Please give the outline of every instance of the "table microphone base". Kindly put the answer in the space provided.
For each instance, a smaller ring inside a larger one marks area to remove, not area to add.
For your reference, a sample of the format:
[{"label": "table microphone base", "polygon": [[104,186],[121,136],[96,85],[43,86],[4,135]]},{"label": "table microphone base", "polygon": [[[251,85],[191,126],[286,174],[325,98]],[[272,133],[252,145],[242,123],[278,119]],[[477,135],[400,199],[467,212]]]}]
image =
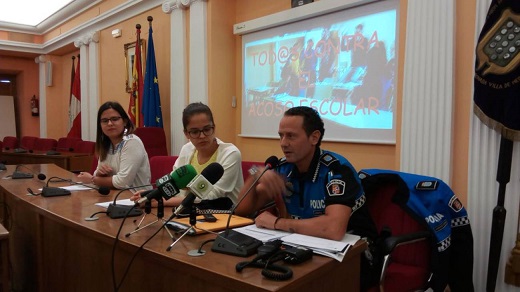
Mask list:
[{"label": "table microphone base", "polygon": [[107,209],[107,214],[108,214],[110,218],[115,219],[127,217],[131,217],[138,216],[142,215],[142,210],[134,207],[130,212],[131,213],[127,212],[134,206],[121,205],[113,204],[109,204],[108,208]]},{"label": "table microphone base", "polygon": [[212,251],[236,256],[247,257],[257,252],[258,247],[262,245],[262,241],[261,241],[249,236],[233,230],[227,230],[220,233],[216,238],[214,242],[212,247]]}]

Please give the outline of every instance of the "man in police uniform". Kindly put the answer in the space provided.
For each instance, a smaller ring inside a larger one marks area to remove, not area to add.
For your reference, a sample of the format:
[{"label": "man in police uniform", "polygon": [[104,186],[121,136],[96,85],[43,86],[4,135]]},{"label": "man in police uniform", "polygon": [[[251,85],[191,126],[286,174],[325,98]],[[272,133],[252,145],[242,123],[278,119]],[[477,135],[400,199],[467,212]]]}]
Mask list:
[{"label": "man in police uniform", "polygon": [[[237,208],[236,213],[242,215],[247,215],[259,210],[270,202],[275,201],[279,212],[275,215],[269,212],[263,212],[256,217],[255,222],[258,227],[281,230],[330,239],[339,240],[343,238],[347,228],[351,214],[363,206],[365,198],[357,173],[347,159],[333,152],[320,149],[320,144],[324,134],[324,124],[317,111],[309,107],[300,106],[287,110],[280,122],[279,127],[280,144],[285,157],[280,160],[280,164],[276,169],[265,172],[256,185]],[[253,174],[246,182],[239,196],[241,199],[256,178]]]}]

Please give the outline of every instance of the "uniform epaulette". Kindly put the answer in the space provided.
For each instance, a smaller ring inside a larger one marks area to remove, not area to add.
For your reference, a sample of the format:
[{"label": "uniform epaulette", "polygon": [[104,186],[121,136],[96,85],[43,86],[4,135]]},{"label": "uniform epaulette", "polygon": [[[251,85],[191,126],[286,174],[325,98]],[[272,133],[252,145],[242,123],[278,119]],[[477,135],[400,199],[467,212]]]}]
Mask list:
[{"label": "uniform epaulette", "polygon": [[431,191],[436,190],[438,186],[438,181],[434,180],[430,180],[426,181],[420,181],[416,184],[415,188],[416,190]]},{"label": "uniform epaulette", "polygon": [[329,166],[333,163],[339,160],[334,156],[329,153],[323,153],[320,157],[320,163],[325,164],[323,165]]}]

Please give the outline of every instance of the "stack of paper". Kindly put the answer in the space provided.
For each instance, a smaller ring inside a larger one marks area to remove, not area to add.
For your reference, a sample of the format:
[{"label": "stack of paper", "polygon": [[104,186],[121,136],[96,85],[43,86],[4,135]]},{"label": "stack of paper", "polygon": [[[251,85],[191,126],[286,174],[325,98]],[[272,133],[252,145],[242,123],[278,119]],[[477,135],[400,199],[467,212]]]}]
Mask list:
[{"label": "stack of paper", "polygon": [[333,258],[341,262],[350,247],[354,245],[360,238],[359,236],[351,234],[345,234],[344,238],[340,241],[331,240],[310,236],[285,232],[283,231],[274,230],[259,228],[253,225],[243,227],[234,229],[234,230],[255,238],[264,242],[280,239],[284,244],[294,246],[300,246],[312,249],[315,253]]}]

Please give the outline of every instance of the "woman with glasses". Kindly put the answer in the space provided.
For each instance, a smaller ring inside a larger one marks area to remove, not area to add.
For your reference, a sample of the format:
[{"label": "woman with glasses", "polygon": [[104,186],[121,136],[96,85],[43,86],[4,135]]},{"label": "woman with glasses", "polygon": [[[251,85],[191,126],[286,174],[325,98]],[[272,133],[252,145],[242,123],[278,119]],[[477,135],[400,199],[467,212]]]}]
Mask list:
[{"label": "woman with glasses", "polygon": [[[213,186],[212,191],[196,206],[200,209],[218,209],[225,210],[230,209],[237,200],[239,192],[243,185],[243,178],[241,164],[241,154],[238,148],[232,144],[223,142],[215,136],[215,125],[212,112],[208,106],[200,102],[189,104],[183,111],[182,121],[185,137],[190,141],[183,146],[175,163],[173,169],[189,164],[195,168],[197,173],[201,173],[210,163],[217,162],[225,169],[223,175]],[[182,189],[180,194],[164,202],[164,204],[170,206],[179,206],[187,192]],[[130,199],[135,201],[140,198],[140,194],[136,194]]]},{"label": "woman with glasses", "polygon": [[[109,101],[100,106],[97,117],[97,123],[96,152],[99,158],[98,164],[97,168],[93,174],[82,172],[78,175],[78,180],[84,183],[89,183],[101,186],[119,189],[149,185],[151,176],[147,153],[140,138],[133,134],[135,127],[124,109],[118,102]],[[153,187],[136,188],[143,190],[150,189]]]},{"label": "woman with glasses", "polygon": [[[197,173],[201,173],[204,168],[211,163],[216,162],[223,166],[224,170],[224,174],[214,186],[212,191],[208,195],[198,206],[200,208],[223,209],[230,209],[232,204],[236,203],[240,190],[243,185],[243,178],[241,166],[241,154],[238,148],[231,143],[226,143],[222,141],[215,136],[215,125],[212,112],[208,106],[199,102],[189,104],[183,111],[182,121],[185,137],[190,141],[182,147],[179,156],[174,165],[174,169],[187,164],[191,164],[197,171]],[[183,195],[172,199],[175,206],[181,203]]]}]

